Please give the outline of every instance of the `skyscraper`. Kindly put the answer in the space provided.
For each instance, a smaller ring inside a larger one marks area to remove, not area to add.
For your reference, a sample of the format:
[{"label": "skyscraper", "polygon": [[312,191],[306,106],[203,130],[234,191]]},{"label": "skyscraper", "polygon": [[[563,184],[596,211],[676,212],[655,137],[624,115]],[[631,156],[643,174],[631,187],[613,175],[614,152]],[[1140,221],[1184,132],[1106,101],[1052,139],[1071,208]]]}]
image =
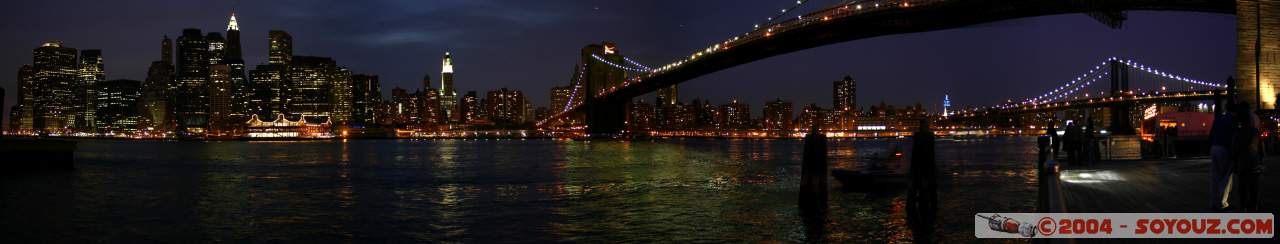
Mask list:
[{"label": "skyscraper", "polygon": [[272,30],[268,32],[269,38],[269,59],[268,64],[281,64],[286,65],[290,64],[293,58],[292,41],[291,35],[282,30]]},{"label": "skyscraper", "polygon": [[138,106],[141,93],[141,82],[133,80],[113,80],[96,83],[93,89],[98,91],[95,95],[94,102],[96,114],[95,127],[98,133],[109,134],[129,134],[137,131],[140,119]]},{"label": "skyscraper", "polygon": [[35,85],[33,113],[33,128],[38,131],[51,132],[70,132],[66,130],[73,126],[77,115],[74,110],[77,96],[76,87],[79,73],[76,49],[63,46],[61,41],[50,41],[35,49],[33,54],[32,77]]},{"label": "skyscraper", "polygon": [[565,109],[569,102],[570,97],[572,96],[573,88],[569,86],[557,86],[551,88],[550,93],[549,113],[553,115],[561,112]]},{"label": "skyscraper", "polygon": [[204,134],[207,129],[208,120],[207,85],[210,64],[209,53],[209,43],[205,41],[202,30],[191,28],[183,30],[183,35],[177,39],[177,74],[176,78],[178,85],[175,98],[177,103],[176,111],[178,123],[177,129],[179,133],[185,136],[199,136]]},{"label": "skyscraper", "polygon": [[88,50],[82,50],[80,56],[79,81],[76,92],[78,97],[76,105],[77,119],[77,129],[81,131],[92,131],[96,128],[94,120],[96,118],[94,114],[95,109],[96,96],[94,88],[96,83],[105,80],[105,76],[104,65],[101,50],[90,49]]},{"label": "skyscraper", "polygon": [[150,65],[146,79],[142,85],[142,95],[139,106],[141,110],[139,125],[141,129],[146,129],[150,132],[168,132],[172,130],[174,126],[174,108],[176,105],[174,99],[176,88],[174,81],[174,70],[173,66],[162,61],[155,61]]},{"label": "skyscraper", "polygon": [[353,112],[353,90],[351,72],[345,68],[339,68],[331,74],[331,94],[333,110],[332,115],[332,122],[341,125],[351,124]]},{"label": "skyscraper", "polygon": [[441,79],[441,86],[439,90],[441,109],[443,110],[445,117],[451,120],[461,120],[460,116],[457,115],[458,108],[457,93],[453,81],[454,77],[452,60],[449,52],[446,51],[442,59]]},{"label": "skyscraper", "polygon": [[209,114],[209,136],[225,136],[234,131],[234,125],[231,119],[232,107],[232,88],[230,76],[230,67],[225,64],[219,64],[210,66],[210,75],[207,87]]},{"label": "skyscraper", "polygon": [[401,125],[416,124],[420,123],[419,118],[420,109],[418,107],[419,102],[417,96],[411,95],[405,89],[398,87],[392,88],[391,105],[391,117],[387,122],[391,124]]},{"label": "skyscraper", "polygon": [[498,123],[505,123],[516,124],[525,121],[525,111],[526,107],[525,98],[522,92],[518,90],[513,90],[504,88],[489,91],[486,96],[486,107],[488,118],[492,121]]},{"label": "skyscraper", "polygon": [[226,30],[225,57],[223,58],[231,60],[243,60],[242,55],[239,26],[234,13],[232,13]]},{"label": "skyscraper", "polygon": [[336,63],[333,59],[325,57],[301,56],[295,56],[289,66],[288,80],[291,84],[288,101],[288,115],[295,118],[317,118],[321,120],[331,116],[334,109],[333,102],[333,75],[338,72]]},{"label": "skyscraper", "polygon": [[228,65],[230,73],[229,74],[231,89],[231,112],[228,119],[237,120],[247,120],[251,111],[249,101],[253,91],[246,77],[246,68],[243,60],[239,26],[234,13],[232,13],[226,29],[226,39],[222,63]]},{"label": "skyscraper", "polygon": [[442,102],[441,95],[439,91],[431,87],[431,81],[428,74],[423,76],[422,83],[422,92],[419,106],[418,104],[421,127],[425,129],[432,129],[438,126],[447,124],[449,120],[445,111],[443,111],[441,103]]},{"label": "skyscraper", "polygon": [[665,88],[660,88],[656,93],[657,99],[656,106],[664,106],[675,105],[678,101],[678,85],[672,85]]},{"label": "skyscraper", "polygon": [[352,94],[353,106],[352,123],[364,126],[371,126],[378,123],[377,113],[377,109],[381,102],[382,98],[381,88],[378,76],[374,75],[356,74],[352,76],[353,89]]},{"label": "skyscraper", "polygon": [[845,76],[844,79],[833,82],[833,111],[853,111],[858,109],[856,98],[856,81],[849,76]]},{"label": "skyscraper", "polygon": [[142,111],[140,112],[139,127],[149,132],[159,133],[170,132],[174,129],[176,101],[173,99],[177,88],[175,81],[175,69],[172,61],[172,41],[165,35],[161,43],[160,59],[151,63],[145,80],[142,84],[142,93],[139,106]]},{"label": "skyscraper", "polygon": [[173,66],[174,65],[173,60],[173,48],[171,39],[166,35],[162,39],[161,62]]},{"label": "skyscraper", "polygon": [[32,65],[22,65],[18,72],[17,78],[18,84],[16,92],[17,96],[16,103],[10,110],[10,132],[17,134],[25,134],[33,132],[33,122],[34,116],[32,111],[35,105],[37,87],[34,77],[34,71]]},{"label": "skyscraper", "polygon": [[677,85],[672,85],[668,87],[661,88],[656,91],[656,101],[654,105],[655,111],[654,120],[659,127],[667,129],[675,129],[675,120],[677,119],[676,106],[678,102],[678,89]]},{"label": "skyscraper", "polygon": [[942,116],[946,117],[950,115],[950,112],[951,102],[949,98],[949,94],[944,94],[943,107],[943,109]]}]

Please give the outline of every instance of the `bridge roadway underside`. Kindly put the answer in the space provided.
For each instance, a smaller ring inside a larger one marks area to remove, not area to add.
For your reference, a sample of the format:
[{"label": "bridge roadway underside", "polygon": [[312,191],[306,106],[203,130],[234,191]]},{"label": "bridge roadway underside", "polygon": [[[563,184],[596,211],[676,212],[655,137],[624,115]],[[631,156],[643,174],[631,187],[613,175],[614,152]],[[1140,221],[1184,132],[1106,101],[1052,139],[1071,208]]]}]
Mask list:
[{"label": "bridge roadway underside", "polygon": [[1236,1],[1232,0],[1065,0],[1059,1],[1011,0],[955,0],[912,7],[892,9],[835,19],[821,23],[777,33],[769,37],[744,43],[689,61],[677,68],[646,78],[640,82],[605,95],[609,99],[627,99],[639,96],[711,73],[774,56],[826,45],[873,37],[949,29],[991,22],[1029,17],[1074,13],[1107,12],[1138,10],[1184,11],[1235,14]]}]

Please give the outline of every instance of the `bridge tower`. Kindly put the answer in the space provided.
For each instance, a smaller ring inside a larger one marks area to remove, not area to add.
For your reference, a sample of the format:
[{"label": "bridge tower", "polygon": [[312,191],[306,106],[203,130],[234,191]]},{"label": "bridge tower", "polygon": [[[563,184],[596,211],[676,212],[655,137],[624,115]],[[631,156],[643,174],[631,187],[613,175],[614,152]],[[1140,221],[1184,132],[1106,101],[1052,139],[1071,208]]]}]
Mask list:
[{"label": "bridge tower", "polygon": [[580,72],[577,77],[579,84],[585,84],[587,94],[583,94],[587,127],[586,132],[591,137],[617,135],[625,129],[625,121],[627,113],[627,101],[623,99],[607,99],[599,98],[595,95],[616,85],[620,85],[626,77],[626,72],[596,59],[596,57],[615,63],[624,63],[624,58],[616,48],[615,44],[608,42],[600,44],[592,44],[585,47],[581,50]]},{"label": "bridge tower", "polygon": [[1276,109],[1277,94],[1280,87],[1280,1],[1258,0],[1237,0],[1237,76],[1237,88],[1236,99],[1249,104],[1258,109]]},{"label": "bridge tower", "polygon": [[[1136,130],[1132,126],[1131,112],[1133,105],[1132,103],[1120,103],[1110,108],[1110,124],[1107,129],[1114,135],[1129,135],[1136,134]],[[1129,91],[1129,83],[1128,68],[1119,59],[1108,61],[1111,86],[1110,91],[1111,94],[1119,94],[1123,92]]]}]

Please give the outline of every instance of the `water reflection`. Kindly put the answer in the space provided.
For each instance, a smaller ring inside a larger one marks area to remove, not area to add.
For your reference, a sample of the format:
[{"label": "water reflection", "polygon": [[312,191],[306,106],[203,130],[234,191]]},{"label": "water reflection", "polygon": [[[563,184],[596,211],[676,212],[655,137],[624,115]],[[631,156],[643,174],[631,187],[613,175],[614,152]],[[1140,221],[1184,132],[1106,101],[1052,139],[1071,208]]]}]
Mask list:
[{"label": "water reflection", "polygon": [[[8,178],[0,186],[3,222],[5,236],[24,242],[135,242],[139,240],[174,242],[335,242],[709,242],[902,242],[912,240],[907,226],[902,193],[871,194],[839,191],[833,182],[827,214],[805,215],[796,206],[802,148],[798,140],[678,140],[623,142],[585,142],[541,140],[439,141],[354,140],[342,142],[131,142],[85,141],[77,153],[78,169],[69,173]],[[1015,139],[978,142],[938,142],[941,208],[966,210],[940,213],[940,226],[960,226],[940,230],[942,240],[971,241],[971,211],[1034,211],[1034,144]],[[829,148],[832,168],[858,168],[857,158],[886,147],[883,141],[834,141]]]}]

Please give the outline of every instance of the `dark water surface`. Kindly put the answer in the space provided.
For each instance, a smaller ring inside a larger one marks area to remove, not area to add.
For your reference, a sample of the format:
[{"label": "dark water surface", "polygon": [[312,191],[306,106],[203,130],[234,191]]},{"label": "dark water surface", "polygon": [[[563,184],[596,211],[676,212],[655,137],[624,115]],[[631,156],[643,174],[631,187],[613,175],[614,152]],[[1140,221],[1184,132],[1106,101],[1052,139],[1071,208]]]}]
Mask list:
[{"label": "dark water surface", "polygon": [[[363,140],[324,142],[154,142],[82,141],[76,154],[77,170],[70,172],[5,176],[0,187],[0,223],[5,240],[29,242],[481,242],[793,242],[819,238],[834,242],[910,242],[901,190],[889,190],[879,193],[844,192],[837,181],[832,181],[827,224],[804,226],[796,205],[803,143],[795,140],[676,140],[653,142],[579,142],[540,140],[437,141]],[[1031,137],[937,142],[941,206],[938,235],[945,241],[972,242],[974,212],[1025,212],[1035,210],[1035,143]],[[894,145],[909,147],[909,141],[835,141],[830,144],[833,168],[857,168],[871,154],[883,155]],[[888,167],[903,170],[908,160],[890,161]],[[813,229],[825,230],[825,236],[806,236]]]}]

